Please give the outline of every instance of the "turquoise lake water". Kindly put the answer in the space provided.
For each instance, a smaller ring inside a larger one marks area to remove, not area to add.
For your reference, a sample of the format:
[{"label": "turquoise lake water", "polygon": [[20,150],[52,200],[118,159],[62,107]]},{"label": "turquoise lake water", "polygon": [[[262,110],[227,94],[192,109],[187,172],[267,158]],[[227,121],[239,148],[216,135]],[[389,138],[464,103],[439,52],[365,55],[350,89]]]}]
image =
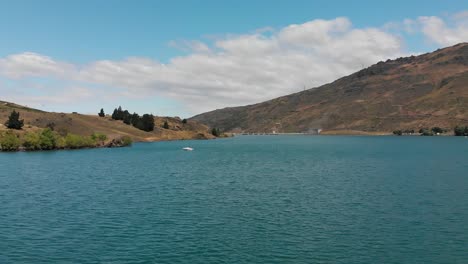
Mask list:
[{"label": "turquoise lake water", "polygon": [[[468,139],[460,137],[250,136],[241,136],[222,140],[139,143],[130,148],[24,153],[0,153],[0,263],[438,263],[468,263]],[[186,145],[196,149],[192,152],[181,151]]]}]

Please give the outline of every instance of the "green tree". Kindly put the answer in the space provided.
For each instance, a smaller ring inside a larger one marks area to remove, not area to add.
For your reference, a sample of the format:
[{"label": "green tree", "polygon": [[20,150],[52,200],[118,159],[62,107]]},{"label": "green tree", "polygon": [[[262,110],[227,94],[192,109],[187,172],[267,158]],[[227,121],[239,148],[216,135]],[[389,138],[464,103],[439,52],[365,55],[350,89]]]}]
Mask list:
[{"label": "green tree", "polygon": [[220,130],[217,128],[213,128],[211,132],[213,136],[218,137],[220,136]]},{"label": "green tree", "polygon": [[105,114],[103,108],[101,108],[100,112],[98,114],[99,117],[105,117]]},{"label": "green tree", "polygon": [[5,124],[6,127],[10,129],[22,129],[22,128],[24,125],[24,120],[20,120],[19,117],[20,117],[20,113],[13,110],[10,115],[6,123]]},{"label": "green tree", "polygon": [[118,116],[118,120],[123,120],[124,115],[124,111],[122,109],[120,105],[117,110]]},{"label": "green tree", "polygon": [[131,117],[131,122],[133,126],[138,128],[139,120],[140,122],[140,117],[137,113],[133,113]]},{"label": "green tree", "polygon": [[10,131],[6,131],[6,132],[0,135],[0,146],[2,151],[17,151],[19,148],[21,144],[19,137],[14,132]]},{"label": "green tree", "polygon": [[112,119],[117,120],[118,114],[117,109],[114,109],[114,110],[111,116]]},{"label": "green tree", "polygon": [[123,113],[123,117],[122,119],[124,123],[129,125],[132,124],[132,116],[126,109]]},{"label": "green tree", "polygon": [[129,114],[131,113],[127,110],[122,110],[121,106],[119,106],[119,108],[114,109],[114,111],[112,115],[112,119],[117,120],[121,120],[126,124],[130,125],[130,124],[137,128],[141,130],[148,131],[153,131],[154,129],[154,116],[150,114],[144,114],[144,115],[140,117],[137,113]]},{"label": "green tree", "polygon": [[141,118],[141,125],[142,127],[140,129],[148,132],[151,131],[155,130],[154,129],[155,124],[154,123],[154,116],[150,114],[144,114]]},{"label": "green tree", "polygon": [[169,125],[167,121],[164,121],[164,123],[162,127],[165,129],[169,129]]},{"label": "green tree", "polygon": [[120,106],[116,109],[114,109],[114,111],[111,117],[112,119],[117,120],[123,120],[124,115],[124,111],[123,111],[121,106]]},{"label": "green tree", "polygon": [[187,119],[183,119],[182,122],[184,124],[188,123],[187,122]]}]

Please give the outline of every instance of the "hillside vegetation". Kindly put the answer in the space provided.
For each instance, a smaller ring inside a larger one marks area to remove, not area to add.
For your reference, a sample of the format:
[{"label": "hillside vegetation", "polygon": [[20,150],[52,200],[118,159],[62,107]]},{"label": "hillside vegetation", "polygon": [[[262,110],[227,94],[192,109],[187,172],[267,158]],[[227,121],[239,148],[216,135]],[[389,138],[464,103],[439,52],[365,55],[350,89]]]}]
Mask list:
[{"label": "hillside vegetation", "polygon": [[254,105],[221,109],[198,115],[191,119],[225,131],[238,132],[307,132],[317,129],[323,129],[325,133],[335,134],[376,133],[390,133],[395,130],[405,130],[438,127],[451,130],[456,126],[468,124],[468,43],[463,43],[454,46],[418,56],[414,56],[381,62],[355,73],[320,87],[285,96]]},{"label": "hillside vegetation", "polygon": [[[13,110],[20,112],[20,118],[25,120],[22,132],[35,131],[42,128],[50,128],[55,132],[63,136],[70,134],[88,137],[96,133],[103,134],[110,140],[128,136],[134,141],[151,141],[166,140],[189,139],[208,139],[213,138],[208,127],[195,121],[189,121],[185,123],[178,117],[153,117],[155,126],[153,131],[147,132],[126,124],[122,121],[118,120],[114,120],[109,116],[100,117],[97,115],[88,115],[76,113],[60,113],[48,112],[23,106],[8,102],[0,101],[0,132],[8,130],[4,125]],[[162,127],[165,122],[168,124],[167,129]]]}]

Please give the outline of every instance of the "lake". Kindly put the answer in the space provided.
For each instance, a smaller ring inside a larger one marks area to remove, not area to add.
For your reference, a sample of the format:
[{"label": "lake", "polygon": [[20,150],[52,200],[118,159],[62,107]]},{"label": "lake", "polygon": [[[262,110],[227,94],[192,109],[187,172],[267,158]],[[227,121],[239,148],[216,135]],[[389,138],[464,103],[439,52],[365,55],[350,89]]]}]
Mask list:
[{"label": "lake", "polygon": [[[0,263],[439,263],[468,263],[468,139],[461,137],[377,137],[351,136],[240,136],[233,138],[204,141],[178,141],[135,144],[130,148],[20,153],[0,153]],[[186,145],[195,148],[192,152],[181,151]]]}]

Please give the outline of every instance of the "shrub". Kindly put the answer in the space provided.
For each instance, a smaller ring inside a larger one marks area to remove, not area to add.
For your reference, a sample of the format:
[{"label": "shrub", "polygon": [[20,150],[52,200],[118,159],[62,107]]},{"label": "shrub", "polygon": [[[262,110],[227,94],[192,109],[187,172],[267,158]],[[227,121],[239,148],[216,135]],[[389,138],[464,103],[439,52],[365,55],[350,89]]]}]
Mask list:
[{"label": "shrub", "polygon": [[468,126],[462,127],[464,126],[457,126],[454,128],[454,132],[455,136],[468,136]]},{"label": "shrub", "polygon": [[412,129],[410,130],[408,129],[407,129],[403,131],[403,134],[413,134],[416,132]]},{"label": "shrub", "polygon": [[[0,134],[0,150],[7,151],[14,151],[19,149],[21,145],[27,150],[41,150],[64,149],[75,149],[92,147],[103,146],[105,141],[107,140],[107,135],[100,133],[94,133],[90,136],[83,136],[72,134],[67,134],[64,138],[48,128],[42,130],[34,132],[29,132],[25,133],[21,140],[13,131],[7,131]],[[118,139],[115,143],[119,146],[127,146],[132,144],[131,138],[127,136]]]},{"label": "shrub", "polygon": [[59,149],[65,149],[66,147],[66,141],[64,137],[61,136],[57,138],[56,143],[56,148]]},{"label": "shrub", "polygon": [[43,129],[39,136],[40,138],[40,148],[44,150],[48,150],[55,149],[56,147],[56,136],[50,128]]},{"label": "shrub", "polygon": [[103,141],[107,140],[107,136],[105,134],[99,133],[93,133],[91,136],[92,140],[94,140],[96,142],[105,142]]},{"label": "shrub", "polygon": [[420,129],[421,136],[433,136],[434,134],[431,130],[427,129],[422,129],[421,131]]},{"label": "shrub", "polygon": [[23,146],[24,146],[26,150],[40,150],[41,148],[41,140],[40,133],[38,132],[29,132],[25,134],[23,138]]},{"label": "shrub", "polygon": [[111,140],[106,146],[111,148],[114,147],[123,147],[128,146],[132,144],[132,139],[128,136],[121,136],[123,137],[116,138]]},{"label": "shrub", "polygon": [[122,146],[127,146],[131,145],[133,141],[132,140],[129,136],[124,136],[120,139],[122,139]]},{"label": "shrub", "polygon": [[444,131],[442,128],[438,127],[434,127],[431,129],[434,134],[442,134]]},{"label": "shrub", "polygon": [[188,123],[187,122],[187,119],[183,119],[182,122],[184,124]]},{"label": "shrub", "polygon": [[400,130],[396,130],[392,132],[394,133],[392,134],[400,136],[402,135],[402,131]]},{"label": "shrub", "polygon": [[19,148],[21,144],[19,137],[15,133],[11,131],[8,131],[0,135],[0,144],[1,150],[6,151],[17,151]]},{"label": "shrub", "polygon": [[90,137],[83,136],[72,134],[68,134],[65,138],[65,148],[76,149],[96,146],[96,142]]}]

